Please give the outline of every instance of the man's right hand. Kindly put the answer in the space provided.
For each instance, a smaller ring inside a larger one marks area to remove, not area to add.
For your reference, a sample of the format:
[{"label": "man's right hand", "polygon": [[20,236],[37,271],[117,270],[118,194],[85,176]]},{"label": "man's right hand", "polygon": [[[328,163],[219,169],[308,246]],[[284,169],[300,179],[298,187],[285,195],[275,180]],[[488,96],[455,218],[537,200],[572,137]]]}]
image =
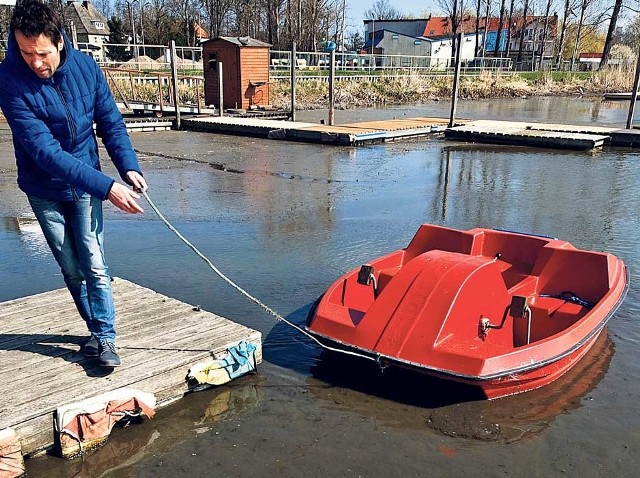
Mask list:
[{"label": "man's right hand", "polygon": [[144,212],[142,208],[136,200],[141,197],[135,192],[119,183],[115,182],[112,186],[107,198],[108,200],[118,208],[125,212],[135,214]]}]

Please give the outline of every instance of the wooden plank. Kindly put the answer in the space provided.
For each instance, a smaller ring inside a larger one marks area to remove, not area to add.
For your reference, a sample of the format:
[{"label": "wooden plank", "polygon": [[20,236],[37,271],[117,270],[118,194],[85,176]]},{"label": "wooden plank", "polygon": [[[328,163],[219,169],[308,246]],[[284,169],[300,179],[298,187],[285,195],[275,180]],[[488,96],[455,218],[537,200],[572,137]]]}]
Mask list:
[{"label": "wooden plank", "polygon": [[[40,323],[25,332],[17,333],[1,342],[3,367],[0,372],[5,397],[0,404],[0,428],[11,426],[19,433],[25,455],[52,445],[53,411],[60,406],[126,386],[156,394],[161,404],[182,397],[189,387],[185,379],[188,368],[199,361],[209,359],[244,340],[257,344],[256,357],[259,363],[262,358],[260,333],[206,311],[194,310],[192,306],[119,278],[113,283],[114,298],[118,315],[118,351],[124,363],[110,374],[98,366],[97,360],[85,358],[80,352],[80,340],[87,336],[84,323],[80,318],[67,291],[63,289],[14,300],[0,304],[0,335],[4,335],[5,330],[16,330],[11,311],[27,320],[33,317],[40,317]],[[47,308],[40,307],[43,301],[48,304]]]},{"label": "wooden plank", "polygon": [[565,149],[590,150],[602,147],[605,142],[609,140],[609,136],[601,134],[586,134],[572,131],[581,129],[577,127],[560,128],[556,125],[550,125],[551,130],[546,130],[538,124],[518,122],[480,120],[469,122],[464,125],[445,129],[445,137],[449,139],[480,142]]}]

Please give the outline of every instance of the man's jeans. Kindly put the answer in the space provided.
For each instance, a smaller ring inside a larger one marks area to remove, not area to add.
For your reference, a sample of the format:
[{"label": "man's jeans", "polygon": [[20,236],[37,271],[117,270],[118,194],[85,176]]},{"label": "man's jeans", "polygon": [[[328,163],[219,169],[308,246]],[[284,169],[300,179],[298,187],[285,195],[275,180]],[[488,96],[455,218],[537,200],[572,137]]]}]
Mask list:
[{"label": "man's jeans", "polygon": [[78,201],[61,201],[45,200],[29,196],[29,201],[54,256],[61,269],[66,284],[81,316],[86,321],[89,331],[100,341],[115,341],[115,311],[108,269],[104,259],[102,201],[85,193]]}]

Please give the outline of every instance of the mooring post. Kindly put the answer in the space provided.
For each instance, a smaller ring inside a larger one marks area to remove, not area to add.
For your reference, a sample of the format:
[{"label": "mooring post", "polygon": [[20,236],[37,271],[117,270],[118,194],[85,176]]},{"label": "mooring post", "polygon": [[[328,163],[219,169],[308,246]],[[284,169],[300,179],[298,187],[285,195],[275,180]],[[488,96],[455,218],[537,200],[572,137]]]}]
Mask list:
[{"label": "mooring post", "polygon": [[218,116],[221,117],[223,116],[224,106],[223,77],[223,65],[221,61],[218,61],[217,64],[218,80],[219,102],[219,109]]},{"label": "mooring post", "polygon": [[291,64],[290,66],[291,70],[290,74],[291,98],[291,112],[290,117],[291,121],[295,121],[296,101],[296,42],[293,42],[291,52]]},{"label": "mooring post", "polygon": [[334,125],[334,94],[335,72],[335,48],[330,53],[329,81],[329,104],[328,125]]},{"label": "mooring post", "polygon": [[636,69],[633,90],[631,96],[629,111],[626,125],[627,129],[632,129],[633,125],[633,118],[638,92],[640,80],[640,52],[639,54],[636,67]]},{"label": "mooring post", "polygon": [[459,79],[461,67],[461,58],[463,35],[462,33],[458,34],[456,49],[455,60],[455,70],[453,82],[451,108],[449,124],[449,128],[454,127],[457,104],[458,95]]},{"label": "mooring post", "polygon": [[176,56],[175,41],[171,39],[170,44],[170,57],[172,77],[173,93],[173,101],[175,109],[175,129],[180,129],[181,125],[181,120],[179,106],[178,81],[177,65]]}]

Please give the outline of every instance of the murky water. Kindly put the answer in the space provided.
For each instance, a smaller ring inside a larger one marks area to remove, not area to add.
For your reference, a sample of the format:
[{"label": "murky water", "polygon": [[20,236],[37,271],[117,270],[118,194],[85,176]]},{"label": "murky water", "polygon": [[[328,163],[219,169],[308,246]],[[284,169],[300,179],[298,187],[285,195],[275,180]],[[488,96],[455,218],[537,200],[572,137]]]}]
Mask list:
[{"label": "murky water", "polygon": [[[158,413],[154,420],[114,432],[105,447],[72,462],[49,457],[28,460],[29,477],[236,476],[552,476],[637,476],[640,446],[640,366],[636,356],[640,341],[640,323],[635,315],[640,306],[639,269],[640,154],[620,149],[589,153],[461,144],[434,139],[358,148],[342,148],[182,132],[134,134],[153,200],[174,225],[226,274],[295,323],[303,324],[311,304],[340,274],[380,254],[405,246],[421,222],[430,222],[458,228],[489,227],[553,235],[582,248],[610,251],[625,260],[633,275],[629,295],[592,352],[562,380],[540,390],[492,402],[471,401],[446,384],[397,373],[381,376],[354,360],[322,360],[318,348],[292,330],[272,319],[221,281],[148,210],[144,217],[130,217],[107,208],[107,253],[112,273],[262,331],[265,363],[258,375],[245,377],[228,386],[191,395]],[[0,136],[0,301],[63,286],[60,274],[36,230],[18,227],[14,218],[28,213],[27,203],[14,184],[5,134]],[[580,99],[544,98],[460,103],[458,117],[625,125],[628,105]],[[338,122],[406,116],[448,116],[449,105],[442,102],[420,107],[336,112]],[[300,112],[298,120],[318,120],[324,112]]]}]

